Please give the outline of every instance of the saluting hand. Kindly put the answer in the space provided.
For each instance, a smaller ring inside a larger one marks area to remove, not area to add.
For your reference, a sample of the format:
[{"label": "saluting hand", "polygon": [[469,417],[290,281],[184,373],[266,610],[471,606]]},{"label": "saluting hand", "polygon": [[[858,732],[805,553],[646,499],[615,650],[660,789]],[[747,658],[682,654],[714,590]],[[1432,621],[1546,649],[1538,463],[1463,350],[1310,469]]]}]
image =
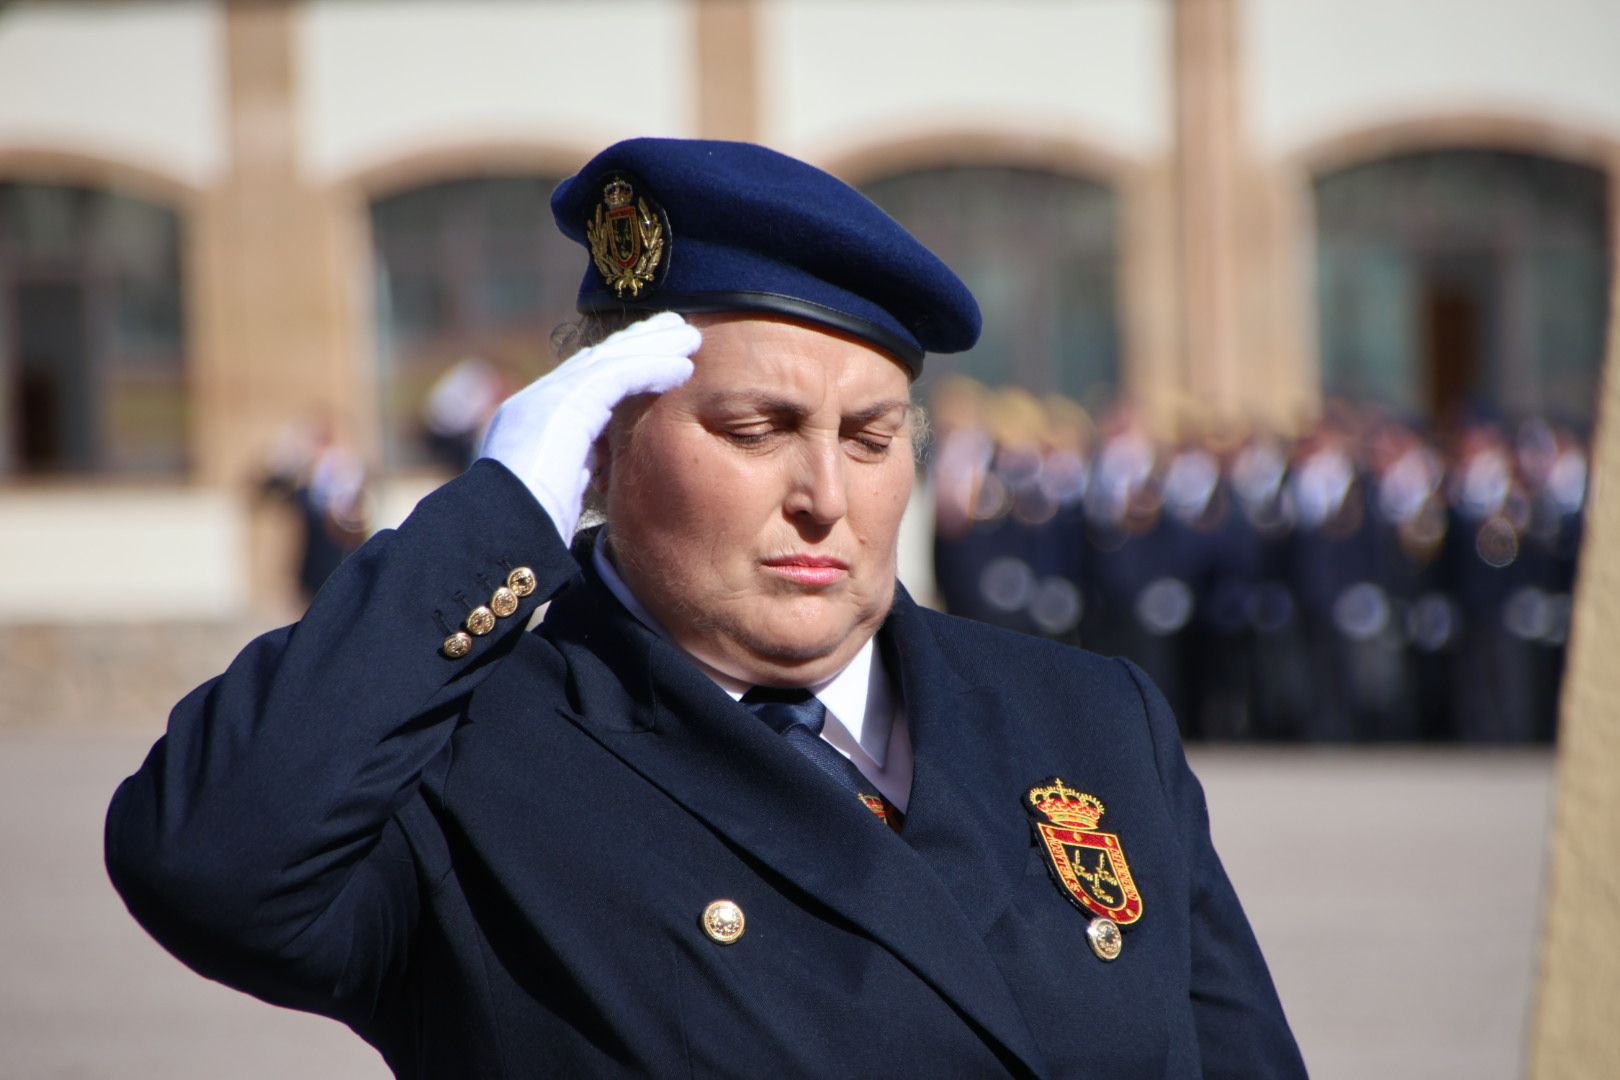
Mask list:
[{"label": "saluting hand", "polygon": [[599,344],[576,353],[552,371],[507,399],[498,409],[487,430],[479,456],[498,460],[524,483],[550,517],[565,543],[571,538],[582,511],[584,497],[595,462],[595,442],[610,419],[613,408],[624,398],[643,393],[661,393],[684,383],[694,371],[690,356],[701,344],[701,333],[675,312],[663,312],[614,333]]}]

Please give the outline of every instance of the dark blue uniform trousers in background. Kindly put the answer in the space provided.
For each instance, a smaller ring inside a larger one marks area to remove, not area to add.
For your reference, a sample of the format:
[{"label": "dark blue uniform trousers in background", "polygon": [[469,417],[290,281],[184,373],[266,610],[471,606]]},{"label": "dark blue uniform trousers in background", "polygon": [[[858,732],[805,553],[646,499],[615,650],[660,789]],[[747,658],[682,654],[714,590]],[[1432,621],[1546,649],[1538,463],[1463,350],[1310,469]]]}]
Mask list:
[{"label": "dark blue uniform trousers in background", "polygon": [[[909,810],[898,835],[629,615],[567,550],[527,491],[503,467],[484,461],[424,500],[400,530],[379,534],[338,570],[300,623],[265,635],[174,709],[167,734],[113,799],[106,834],[108,869],[133,913],[156,938],[196,971],[276,1003],[344,1021],[405,1077],[685,1075],[707,1077],[1300,1077],[1304,1071],[1257,945],[1210,841],[1204,801],[1162,697],[1128,664],[920,609],[902,592],[878,638],[903,700],[916,760]],[[1101,961],[1087,945],[1087,919],[1053,883],[1020,800],[1029,788],[1055,775],[1106,805],[1099,829],[1117,835],[1144,905],[1117,961]],[[460,661],[441,654],[442,639],[517,566],[533,567],[540,588]],[[747,917],[742,938],[725,946],[706,937],[699,916],[716,898],[732,899]],[[522,631],[537,602],[557,594],[542,625]]]}]

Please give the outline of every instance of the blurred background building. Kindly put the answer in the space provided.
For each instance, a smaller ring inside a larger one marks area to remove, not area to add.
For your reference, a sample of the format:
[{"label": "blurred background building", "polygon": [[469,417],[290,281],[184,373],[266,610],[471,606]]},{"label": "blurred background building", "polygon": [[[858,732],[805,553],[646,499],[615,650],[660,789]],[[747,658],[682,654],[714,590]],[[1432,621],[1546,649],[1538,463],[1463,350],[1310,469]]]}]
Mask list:
[{"label": "blurred background building", "polygon": [[985,340],[968,355],[933,359],[919,391],[935,403],[936,434],[905,575],[912,589],[960,612],[1141,659],[1168,689],[1193,737],[1534,740],[1551,738],[1585,496],[1588,439],[1609,324],[1620,182],[1620,17],[1611,0],[936,0],[551,0],[19,3],[0,4],[0,716],[76,719],[110,688],[160,717],[176,693],[219,667],[252,627],[288,617],[335,559],[463,463],[494,401],[550,366],[549,329],[568,317],[585,259],[549,222],[551,187],[609,141],[641,134],[748,138],[818,163],[862,188],[962,272],[985,308]]},{"label": "blurred background building", "polygon": [[[123,915],[99,864],[101,814],[116,779],[133,768],[179,694],[220,670],[252,632],[289,619],[336,560],[464,462],[494,401],[552,364],[548,333],[568,316],[585,258],[550,225],[551,187],[608,142],[640,134],[750,138],[818,163],[867,191],[961,271],[985,307],[984,342],[969,355],[932,358],[919,392],[933,407],[934,437],[904,541],[907,587],[957,612],[1140,659],[1172,697],[1189,735],[1214,740],[1543,742],[1554,734],[1579,538],[1589,533],[1559,750],[1559,829],[1546,844],[1554,783],[1548,751],[1193,747],[1223,854],[1259,933],[1315,1076],[1605,1077],[1616,1072],[1620,714],[1620,508],[1587,503],[1589,459],[1620,463],[1620,432],[1589,451],[1615,296],[1620,179],[1620,6],[1613,0],[70,0],[0,0],[0,787],[0,956],[0,1043],[17,1075],[378,1075],[381,1062],[330,1023],[265,1010],[182,972]],[[1538,952],[1542,971],[1534,1053],[1528,1019]]]}]

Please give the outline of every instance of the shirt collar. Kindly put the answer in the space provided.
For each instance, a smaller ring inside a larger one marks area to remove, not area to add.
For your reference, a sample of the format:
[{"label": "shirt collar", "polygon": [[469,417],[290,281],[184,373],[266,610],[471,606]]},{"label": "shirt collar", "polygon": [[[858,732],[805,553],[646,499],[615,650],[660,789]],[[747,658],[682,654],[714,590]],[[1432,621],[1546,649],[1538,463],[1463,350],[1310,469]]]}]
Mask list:
[{"label": "shirt collar", "polygon": [[[841,726],[880,769],[885,765],[895,708],[890,683],[873,640],[870,636],[852,660],[833,677],[809,688],[828,710],[828,724]],[[673,642],[671,637],[629,589],[606,554],[605,536],[592,546],[593,567],[613,596],[646,627],[666,640]],[[716,670],[692,657],[699,668],[736,701],[752,686]]]},{"label": "shirt collar", "polygon": [[830,680],[813,688],[815,695],[828,710],[828,724],[838,722],[880,769],[885,766],[894,711],[888,678],[882,668],[881,654],[874,646],[875,638],[869,637],[854,658]]}]

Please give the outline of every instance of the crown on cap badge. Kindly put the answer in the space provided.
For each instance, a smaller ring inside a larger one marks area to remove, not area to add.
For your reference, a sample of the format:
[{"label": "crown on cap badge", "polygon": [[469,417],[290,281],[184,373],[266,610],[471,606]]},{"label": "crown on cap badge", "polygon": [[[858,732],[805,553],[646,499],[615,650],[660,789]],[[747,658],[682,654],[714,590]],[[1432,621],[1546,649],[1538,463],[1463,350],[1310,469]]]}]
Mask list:
[{"label": "crown on cap badge", "polygon": [[664,222],[646,197],[636,197],[633,186],[622,177],[614,177],[603,187],[603,201],[597,205],[594,216],[586,222],[586,233],[595,267],[621,300],[628,290],[630,297],[637,297],[642,289],[655,283],[666,246]]},{"label": "crown on cap badge", "polygon": [[620,178],[614,178],[604,189],[604,199],[609,209],[616,209],[628,205],[633,197],[634,193],[632,185]]}]

